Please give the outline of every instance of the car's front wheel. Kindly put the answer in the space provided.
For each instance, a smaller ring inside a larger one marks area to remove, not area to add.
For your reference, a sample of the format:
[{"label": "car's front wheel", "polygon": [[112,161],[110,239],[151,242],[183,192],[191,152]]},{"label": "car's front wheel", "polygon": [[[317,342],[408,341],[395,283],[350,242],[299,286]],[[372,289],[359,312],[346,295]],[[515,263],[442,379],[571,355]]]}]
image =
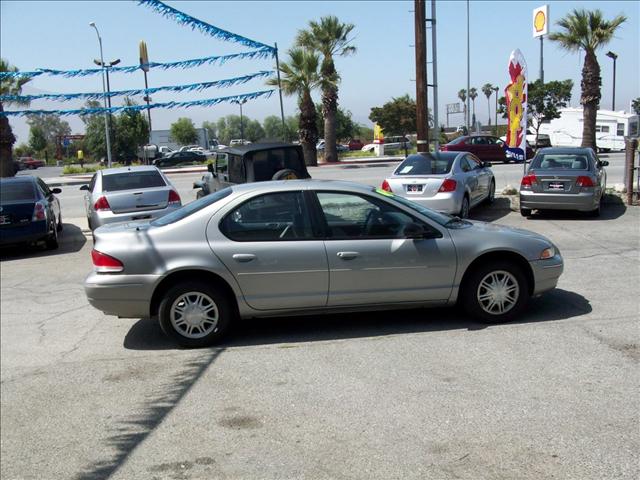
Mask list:
[{"label": "car's front wheel", "polygon": [[227,332],[231,323],[233,312],[229,299],[222,293],[211,286],[201,282],[193,281],[178,284],[170,288],[165,294],[159,306],[159,323],[164,333],[183,347],[203,347],[212,345],[220,341]]},{"label": "car's front wheel", "polygon": [[510,321],[520,313],[529,299],[529,292],[526,278],[518,266],[507,262],[498,262],[492,264],[488,263],[475,269],[465,281],[461,294],[463,306],[468,313],[474,317],[489,323],[500,323]]}]

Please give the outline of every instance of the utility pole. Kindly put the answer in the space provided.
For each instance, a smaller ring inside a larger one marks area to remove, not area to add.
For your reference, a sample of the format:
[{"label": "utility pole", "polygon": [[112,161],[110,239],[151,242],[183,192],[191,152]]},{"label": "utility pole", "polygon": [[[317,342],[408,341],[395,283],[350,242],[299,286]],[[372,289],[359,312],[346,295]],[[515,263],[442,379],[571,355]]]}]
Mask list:
[{"label": "utility pole", "polygon": [[436,24],[436,5],[435,0],[431,0],[431,16],[432,38],[432,47],[433,91],[433,104],[434,108],[433,112],[434,118],[434,131],[435,151],[439,151],[439,141],[440,137],[438,109],[438,90],[437,67],[437,47]]},{"label": "utility pole", "polygon": [[425,0],[414,0],[415,8],[414,19],[415,17],[415,48],[416,70],[416,111],[417,143],[417,152],[429,152],[428,131],[428,114],[426,58],[426,17]]},{"label": "utility pole", "polygon": [[542,84],[544,84],[544,79],[543,58],[543,40],[544,36],[542,34],[540,37],[540,71],[539,76]]},{"label": "utility pole", "polygon": [[470,10],[469,0],[467,0],[467,64],[467,82],[466,97],[465,120],[465,125],[468,133],[470,130],[469,117],[470,107],[470,98],[469,94],[470,88],[470,15],[469,8]]}]

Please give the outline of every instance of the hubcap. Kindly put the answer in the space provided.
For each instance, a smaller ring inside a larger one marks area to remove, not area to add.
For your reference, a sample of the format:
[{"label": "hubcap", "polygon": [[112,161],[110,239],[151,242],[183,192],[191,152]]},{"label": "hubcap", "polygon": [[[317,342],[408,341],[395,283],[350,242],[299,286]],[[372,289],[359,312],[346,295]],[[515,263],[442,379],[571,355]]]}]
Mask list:
[{"label": "hubcap", "polygon": [[171,322],[175,330],[184,337],[191,338],[201,338],[218,329],[219,313],[215,302],[208,296],[200,292],[189,292],[182,295],[175,300],[170,311]]},{"label": "hubcap", "polygon": [[482,309],[486,312],[493,315],[500,315],[506,313],[514,307],[519,297],[519,285],[516,278],[510,272],[504,271],[495,271],[486,275],[479,284],[477,291],[477,299]]}]

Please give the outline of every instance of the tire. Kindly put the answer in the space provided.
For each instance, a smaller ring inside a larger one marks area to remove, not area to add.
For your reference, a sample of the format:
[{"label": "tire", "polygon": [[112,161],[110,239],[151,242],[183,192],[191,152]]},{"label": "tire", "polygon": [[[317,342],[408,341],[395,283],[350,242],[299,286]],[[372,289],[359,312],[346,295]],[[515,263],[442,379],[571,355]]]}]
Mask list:
[{"label": "tire", "polygon": [[527,208],[520,208],[520,212],[522,216],[527,217],[531,216],[532,212],[532,210]]},{"label": "tire", "polygon": [[597,207],[597,208],[589,212],[589,216],[593,218],[597,218],[600,216],[601,212],[601,202],[600,202]]},{"label": "tire", "polygon": [[58,218],[57,228],[56,226],[56,228],[58,232],[61,232],[63,230],[63,226],[61,214],[60,215]]},{"label": "tire", "polygon": [[469,212],[470,208],[469,199],[467,195],[466,194],[463,198],[461,209],[459,215],[460,219],[464,219],[469,217]]},{"label": "tire", "polygon": [[494,180],[492,180],[490,186],[489,190],[489,194],[486,200],[487,205],[488,204],[493,204],[495,200],[495,189],[496,189]]},{"label": "tire", "polygon": [[[222,293],[211,286],[202,282],[190,281],[177,284],[168,290],[160,304],[158,317],[161,328],[166,335],[180,345],[189,348],[210,346],[219,342],[229,330],[233,315],[233,311],[229,299]],[[187,317],[191,309],[192,316],[190,321]]]},{"label": "tire", "polygon": [[58,238],[58,229],[54,218],[54,223],[52,226],[52,233],[46,238],[45,242],[45,246],[47,250],[53,250],[58,249],[59,245]]},{"label": "tire", "polygon": [[508,262],[485,263],[472,271],[462,286],[461,298],[462,306],[470,316],[487,323],[502,323],[510,321],[522,311],[529,299],[529,287],[525,276],[518,266]]},{"label": "tire", "polygon": [[273,175],[272,180],[288,180],[299,179],[299,177],[296,171],[292,169],[283,169],[278,171]]}]

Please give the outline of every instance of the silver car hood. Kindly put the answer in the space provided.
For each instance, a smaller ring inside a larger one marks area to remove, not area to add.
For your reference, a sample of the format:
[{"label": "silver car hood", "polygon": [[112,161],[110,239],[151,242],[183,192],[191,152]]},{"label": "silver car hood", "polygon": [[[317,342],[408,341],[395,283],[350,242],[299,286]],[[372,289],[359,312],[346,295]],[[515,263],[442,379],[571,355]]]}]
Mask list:
[{"label": "silver car hood", "polygon": [[537,233],[527,230],[509,226],[481,221],[469,220],[474,230],[490,233],[495,233],[499,232],[510,233],[517,236],[521,235],[522,236],[541,239],[550,242],[546,237]]}]

